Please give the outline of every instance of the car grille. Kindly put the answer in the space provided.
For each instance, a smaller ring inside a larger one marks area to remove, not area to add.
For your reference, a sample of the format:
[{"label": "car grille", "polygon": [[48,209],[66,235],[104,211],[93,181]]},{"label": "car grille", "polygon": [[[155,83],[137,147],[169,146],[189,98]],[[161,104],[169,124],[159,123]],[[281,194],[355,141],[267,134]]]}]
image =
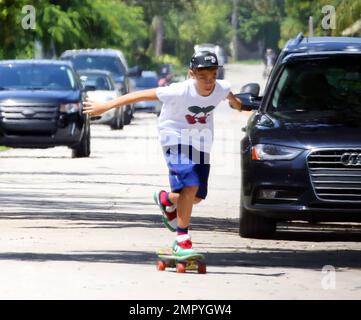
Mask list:
[{"label": "car grille", "polygon": [[353,203],[361,202],[361,149],[328,149],[326,150],[319,150],[311,152],[308,157],[307,160],[311,181],[316,195],[320,200]]},{"label": "car grille", "polygon": [[59,117],[58,106],[54,105],[22,105],[12,106],[0,105],[0,116],[1,126],[6,132],[10,133],[13,131],[19,133],[24,132],[48,132],[56,130],[56,125],[58,117]]}]

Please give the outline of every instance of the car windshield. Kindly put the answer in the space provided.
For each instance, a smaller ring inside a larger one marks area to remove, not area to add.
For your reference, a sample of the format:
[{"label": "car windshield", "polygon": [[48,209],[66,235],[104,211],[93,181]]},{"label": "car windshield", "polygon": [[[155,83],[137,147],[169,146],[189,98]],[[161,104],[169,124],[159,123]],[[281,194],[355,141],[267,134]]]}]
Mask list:
[{"label": "car windshield", "polygon": [[302,118],[308,119],[324,117],[342,117],[349,115],[354,117],[361,116],[361,57],[356,57],[338,58],[334,57],[332,58],[294,62],[285,67],[274,90],[273,95],[267,110],[270,113],[282,118],[296,120]]},{"label": "car windshield", "polygon": [[76,84],[73,73],[69,67],[65,66],[27,63],[23,64],[11,63],[0,65],[0,90],[61,90],[59,91],[67,90],[75,90]]},{"label": "car windshield", "polygon": [[125,75],[125,71],[124,67],[121,63],[118,58],[110,56],[83,55],[74,55],[69,58],[72,62],[76,70],[85,69],[92,69],[105,70],[110,72],[116,75]]},{"label": "car windshield", "polygon": [[135,79],[136,87],[141,88],[154,88],[158,86],[158,81],[156,77],[139,77]]},{"label": "car windshield", "polygon": [[82,81],[83,86],[91,86],[96,88],[96,90],[105,90],[107,91],[114,90],[114,86],[113,85],[107,76],[99,74],[81,74],[80,77],[81,83]]}]

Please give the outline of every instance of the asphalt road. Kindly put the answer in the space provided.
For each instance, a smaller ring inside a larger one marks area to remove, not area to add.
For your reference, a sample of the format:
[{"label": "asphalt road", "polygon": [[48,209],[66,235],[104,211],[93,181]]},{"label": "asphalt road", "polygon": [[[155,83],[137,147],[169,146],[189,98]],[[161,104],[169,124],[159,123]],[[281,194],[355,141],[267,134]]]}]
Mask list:
[{"label": "asphalt road", "polygon": [[[225,102],[216,109],[216,139],[213,151],[208,200],[194,208],[191,231],[195,247],[207,256],[208,272],[205,276],[194,273],[177,274],[173,271],[158,272],[155,266],[157,249],[170,246],[175,236],[160,223],[160,215],[152,199],[152,192],[168,185],[167,171],[157,139],[156,116],[148,114],[137,114],[134,122],[121,131],[112,131],[106,126],[92,125],[92,153],[89,159],[71,159],[69,149],[61,147],[50,149],[13,149],[0,153],[0,299],[210,299],[361,299],[361,228],[359,224],[328,224],[312,225],[308,223],[283,224],[279,226],[275,240],[255,240],[239,238],[238,231],[239,197],[240,191],[239,144],[248,114],[231,110]],[[261,78],[262,66],[226,65],[226,77],[232,84],[234,93],[246,82],[264,82]]]}]

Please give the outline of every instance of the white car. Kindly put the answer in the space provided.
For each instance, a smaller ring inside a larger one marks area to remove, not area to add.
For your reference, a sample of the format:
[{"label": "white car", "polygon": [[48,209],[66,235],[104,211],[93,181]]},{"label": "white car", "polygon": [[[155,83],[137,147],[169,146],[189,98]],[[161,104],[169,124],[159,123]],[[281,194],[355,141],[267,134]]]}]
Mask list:
[{"label": "white car", "polygon": [[[121,96],[121,92],[117,89],[110,72],[105,71],[101,70],[79,70],[78,72],[79,76],[84,88],[87,93],[87,99],[91,101],[98,102],[105,102],[116,98]],[[109,124],[112,129],[122,129],[124,125],[124,112],[123,108],[113,108],[99,116],[91,118],[91,123]]]}]

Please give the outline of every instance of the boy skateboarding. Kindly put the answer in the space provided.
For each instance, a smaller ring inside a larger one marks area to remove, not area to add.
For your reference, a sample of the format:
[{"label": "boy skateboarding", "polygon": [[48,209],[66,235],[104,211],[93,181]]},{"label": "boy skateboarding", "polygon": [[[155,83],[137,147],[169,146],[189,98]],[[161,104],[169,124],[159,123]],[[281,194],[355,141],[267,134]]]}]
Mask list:
[{"label": "boy skateboarding", "polygon": [[213,113],[217,105],[223,100],[228,99],[230,106],[235,109],[241,111],[242,107],[241,101],[230,92],[230,84],[226,81],[217,79],[217,70],[220,66],[216,54],[206,51],[201,51],[192,56],[189,67],[189,73],[190,79],[162,87],[134,92],[127,94],[105,103],[99,103],[85,102],[84,113],[94,117],[112,108],[130,104],[140,101],[160,100],[163,104],[158,123],[158,129],[162,148],[169,171],[170,192],[161,190],[154,193],[154,199],[163,214],[163,222],[169,230],[176,232],[176,237],[172,247],[172,255],[182,258],[198,254],[193,248],[191,238],[188,232],[193,205],[198,203],[206,198],[209,173],[210,169],[209,157],[213,140]]}]

